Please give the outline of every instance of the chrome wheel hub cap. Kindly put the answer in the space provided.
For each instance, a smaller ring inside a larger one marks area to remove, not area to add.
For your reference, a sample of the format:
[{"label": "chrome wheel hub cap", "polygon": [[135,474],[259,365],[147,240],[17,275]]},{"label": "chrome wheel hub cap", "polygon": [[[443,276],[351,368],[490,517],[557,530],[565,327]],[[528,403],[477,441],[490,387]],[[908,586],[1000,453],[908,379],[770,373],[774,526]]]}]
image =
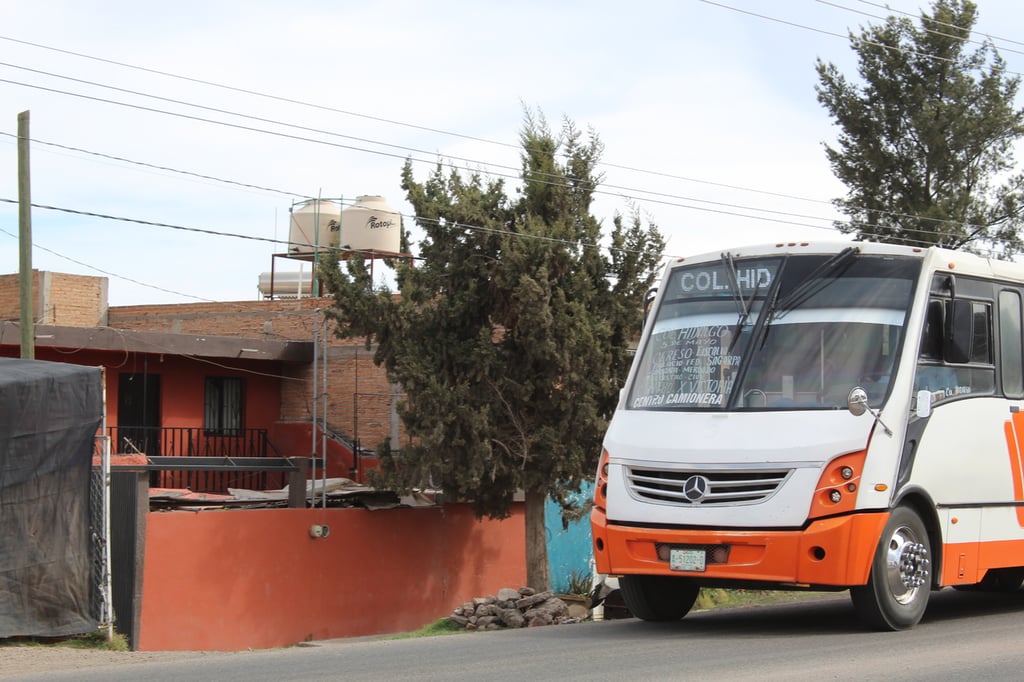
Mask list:
[{"label": "chrome wheel hub cap", "polygon": [[930,575],[930,561],[927,548],[918,539],[912,530],[904,526],[895,531],[889,542],[886,561],[887,571],[887,584],[892,595],[896,601],[902,604],[911,603],[921,588],[927,589]]}]

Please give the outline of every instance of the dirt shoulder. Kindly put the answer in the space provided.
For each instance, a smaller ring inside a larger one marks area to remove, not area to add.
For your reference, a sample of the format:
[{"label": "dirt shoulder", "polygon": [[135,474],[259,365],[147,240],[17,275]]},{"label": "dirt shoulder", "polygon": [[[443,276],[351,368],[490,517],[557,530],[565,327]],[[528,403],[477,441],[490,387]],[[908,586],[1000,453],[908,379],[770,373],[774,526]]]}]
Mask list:
[{"label": "dirt shoulder", "polygon": [[45,646],[37,645],[27,646],[5,645],[0,647],[0,679],[35,673],[41,673],[111,665],[128,665],[158,661],[175,660],[231,655],[225,652],[170,651],[150,652],[131,652],[84,649],[62,646]]}]

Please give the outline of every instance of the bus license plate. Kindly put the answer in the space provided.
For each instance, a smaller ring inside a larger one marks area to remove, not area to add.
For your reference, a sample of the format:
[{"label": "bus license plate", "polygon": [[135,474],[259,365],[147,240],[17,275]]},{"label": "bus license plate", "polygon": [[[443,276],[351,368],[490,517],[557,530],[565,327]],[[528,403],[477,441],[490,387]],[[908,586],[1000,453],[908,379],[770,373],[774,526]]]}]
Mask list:
[{"label": "bus license plate", "polygon": [[706,552],[702,549],[670,549],[670,569],[676,571],[701,572],[705,570],[706,562]]}]

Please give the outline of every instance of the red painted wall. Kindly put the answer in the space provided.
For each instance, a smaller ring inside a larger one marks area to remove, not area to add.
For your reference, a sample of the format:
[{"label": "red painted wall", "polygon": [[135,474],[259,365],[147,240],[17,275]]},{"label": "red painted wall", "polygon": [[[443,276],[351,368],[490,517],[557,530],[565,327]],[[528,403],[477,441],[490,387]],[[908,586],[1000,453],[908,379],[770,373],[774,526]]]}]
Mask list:
[{"label": "red painted wall", "polygon": [[[183,356],[106,351],[52,349],[48,347],[36,347],[36,359],[106,367],[107,426],[117,426],[119,376],[123,373],[146,373],[159,375],[161,383],[161,427],[201,427],[204,422],[205,380],[208,376],[243,378],[245,384],[244,413],[244,428],[268,429],[280,419],[281,403],[281,381],[278,377],[283,371],[280,364],[242,360],[221,360],[214,364],[198,359]],[[18,357],[19,351],[17,346],[0,347],[0,355]],[[282,456],[308,456],[308,446],[298,452],[282,452]]]},{"label": "red painted wall", "polygon": [[[280,422],[273,425],[268,432],[268,437],[275,447],[286,456],[298,456],[309,457],[314,450],[312,424],[308,422],[302,423],[288,423]],[[326,441],[327,459],[327,476],[348,478],[362,482],[364,480],[363,471],[357,471],[353,469],[354,456],[351,450],[333,438],[324,439],[322,429],[316,428],[315,450],[317,458],[317,476],[322,476],[320,456],[322,447]]]},{"label": "red painted wall", "polygon": [[[353,509],[287,509],[149,513],[147,523],[142,608],[137,648],[141,650],[238,650],[284,646],[303,641],[415,630],[450,613],[456,606],[478,596],[496,593],[501,588],[525,585],[525,539],[522,504],[514,505],[512,516],[502,521],[476,521],[467,505],[450,503],[442,508],[399,509],[376,511]],[[328,538],[312,539],[308,531],[312,524],[328,524],[330,531]]]}]

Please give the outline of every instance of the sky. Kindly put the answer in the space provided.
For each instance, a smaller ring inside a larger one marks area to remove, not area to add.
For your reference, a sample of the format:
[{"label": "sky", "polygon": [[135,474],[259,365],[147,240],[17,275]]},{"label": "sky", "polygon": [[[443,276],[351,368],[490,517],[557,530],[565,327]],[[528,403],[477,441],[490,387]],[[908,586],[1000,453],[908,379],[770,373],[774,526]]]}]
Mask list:
[{"label": "sky", "polygon": [[[382,195],[417,240],[413,211],[400,186],[401,165],[410,157],[417,178],[424,180],[439,162],[501,178],[513,193],[520,165],[518,142],[525,108],[541,113],[556,131],[564,118],[597,133],[604,146],[601,184],[593,212],[609,230],[614,214],[636,210],[662,230],[668,258],[778,241],[847,239],[831,226],[838,215],[829,202],[845,193],[827,165],[823,144],[835,144],[837,130],[815,96],[817,58],[854,77],[857,63],[846,35],[892,14],[917,16],[931,5],[913,0],[695,0],[470,2],[461,0],[293,0],[182,0],[172,3],[83,0],[0,0],[0,274],[18,272],[18,115],[28,111],[33,269],[108,277],[110,306],[260,299],[260,273],[309,270],[309,263],[274,255],[287,252],[289,209],[310,197],[333,198],[348,206],[360,195]],[[978,0],[977,40],[990,36],[1014,74],[1024,73],[1024,10],[1018,0]]]}]

